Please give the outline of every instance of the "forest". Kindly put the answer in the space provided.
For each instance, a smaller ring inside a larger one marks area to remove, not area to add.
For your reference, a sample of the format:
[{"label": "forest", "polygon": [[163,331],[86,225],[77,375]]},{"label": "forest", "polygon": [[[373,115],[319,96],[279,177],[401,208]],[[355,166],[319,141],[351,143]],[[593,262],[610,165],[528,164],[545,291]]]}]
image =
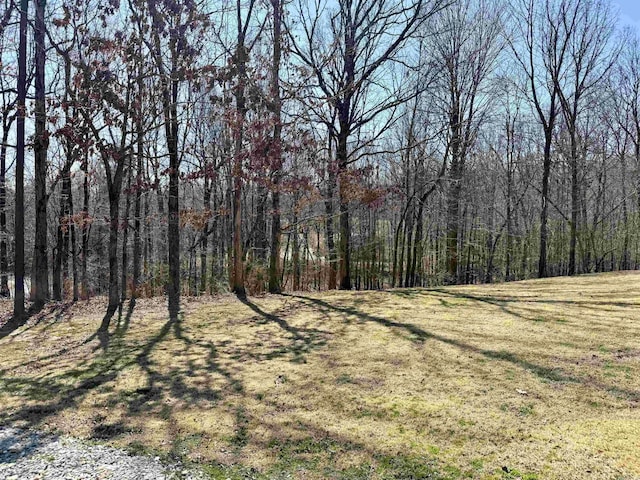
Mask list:
[{"label": "forest", "polygon": [[609,0],[124,0],[3,0],[0,5],[0,104],[2,119],[0,162],[0,290],[4,297],[13,297],[15,318],[24,314],[27,299],[38,309],[48,302],[108,295],[106,323],[124,299],[167,295],[172,318],[180,309],[180,297],[231,291],[242,297],[248,293],[476,284],[638,268],[640,264],[640,42],[636,30],[621,28],[616,10]]},{"label": "forest", "polygon": [[640,473],[640,35],[609,0],[0,0],[0,478],[27,480],[71,478],[99,480],[517,480],[638,480]]}]

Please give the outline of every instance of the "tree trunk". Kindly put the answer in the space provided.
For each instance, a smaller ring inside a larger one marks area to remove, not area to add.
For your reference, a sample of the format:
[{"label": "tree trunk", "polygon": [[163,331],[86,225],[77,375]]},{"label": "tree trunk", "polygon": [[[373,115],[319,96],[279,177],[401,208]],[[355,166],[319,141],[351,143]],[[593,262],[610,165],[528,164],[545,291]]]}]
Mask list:
[{"label": "tree trunk", "polygon": [[71,208],[71,199],[72,193],[71,188],[70,169],[66,171],[62,181],[62,189],[64,193],[65,204],[64,217],[64,223],[65,227],[63,233],[61,254],[62,276],[62,294],[63,300],[65,295],[65,289],[68,285],[70,276],[69,267],[69,258],[70,240],[72,225],[72,216],[73,212]]},{"label": "tree trunk", "polygon": [[210,233],[209,226],[209,217],[211,213],[211,200],[212,180],[205,177],[204,184],[203,206],[207,219],[203,228],[201,241],[200,266],[200,280],[199,293],[203,295],[206,291],[207,279],[207,270],[208,238]]},{"label": "tree trunk", "polygon": [[326,229],[327,247],[329,259],[328,283],[327,288],[330,290],[336,289],[337,285],[337,271],[336,267],[337,259],[334,236],[334,207],[333,198],[336,185],[336,176],[330,164],[328,167],[328,173],[327,190],[325,200]]},{"label": "tree trunk", "polygon": [[141,222],[142,192],[140,183],[142,162],[140,153],[137,154],[138,160],[137,177],[134,207],[134,227],[133,250],[133,266],[132,287],[131,298],[137,298],[139,294],[139,290],[141,271],[142,243],[141,236]]},{"label": "tree trunk", "polygon": [[268,192],[265,186],[259,183],[256,188],[257,192],[257,199],[255,223],[253,231],[254,233],[253,237],[254,254],[257,261],[261,266],[265,264],[267,259],[267,245],[268,247],[267,236],[266,209],[268,198]]},{"label": "tree trunk", "polygon": [[89,243],[90,223],[88,222],[89,214],[89,202],[90,198],[89,181],[89,168],[88,163],[89,161],[88,154],[86,152],[82,166],[83,172],[83,198],[82,221],[82,257],[81,274],[82,298],[87,299],[89,298],[90,289],[88,284],[87,267],[87,262]]},{"label": "tree trunk", "polygon": [[513,279],[512,266],[513,242],[512,198],[512,179],[511,160],[509,160],[509,164],[507,166],[507,178],[506,211],[506,223],[507,235],[506,239],[505,280],[509,281]]},{"label": "tree trunk", "polygon": [[351,279],[351,271],[350,222],[348,200],[349,183],[347,162],[348,154],[347,146],[348,132],[346,123],[344,119],[338,139],[336,154],[338,163],[339,181],[339,219],[340,233],[339,252],[340,262],[339,266],[340,290],[351,290],[352,286]]},{"label": "tree trunk", "polygon": [[[572,276],[576,274],[576,257],[577,235],[577,227],[580,202],[579,197],[578,172],[577,143],[575,131],[571,131],[570,161],[571,173],[571,210],[570,233],[569,264],[568,271],[568,275]],[[575,130],[574,126],[571,130]]]},{"label": "tree trunk", "polygon": [[622,176],[621,181],[622,199],[622,217],[624,228],[623,248],[622,257],[621,270],[627,270],[630,268],[630,253],[629,249],[630,237],[630,230],[628,210],[627,199],[627,190],[626,186],[627,168],[624,152],[621,156],[621,162]]},{"label": "tree trunk", "polygon": [[46,189],[47,167],[48,132],[46,128],[45,82],[45,29],[44,16],[45,0],[36,0],[35,29],[34,33],[35,49],[35,135],[34,139],[35,189],[35,232],[33,266],[33,278],[31,293],[35,308],[40,309],[49,298],[49,283],[47,239],[47,194]]},{"label": "tree trunk", "polygon": [[[131,295],[132,299],[136,299],[139,294],[139,290],[141,271],[142,241],[141,234],[142,187],[144,176],[143,162],[144,148],[144,140],[142,112],[137,112],[135,116],[136,140],[136,171],[134,213],[133,263],[132,288]],[[138,71],[137,90],[140,108],[142,106],[142,96],[144,89],[143,76]]]},{"label": "tree trunk", "polygon": [[[56,238],[56,245],[54,249],[53,262],[52,295],[53,300],[58,301],[62,301],[62,288],[61,284],[62,276],[62,261],[63,239],[65,224],[66,205],[64,188],[62,188],[60,196],[59,214],[57,220],[57,225],[56,229],[57,233]],[[65,174],[63,171],[63,177]]]},{"label": "tree trunk", "polygon": [[8,299],[11,295],[8,282],[8,266],[7,239],[8,237],[6,211],[6,170],[7,144],[11,125],[13,117],[9,121],[8,114],[6,110],[3,120],[3,126],[2,145],[0,145],[0,297]]},{"label": "tree trunk", "polygon": [[269,262],[269,292],[274,294],[281,293],[280,276],[279,272],[280,268],[280,253],[281,225],[279,208],[280,210],[280,196],[277,182],[274,182],[272,197],[272,207],[273,211],[272,215],[271,236],[271,246]]},{"label": "tree trunk", "polygon": [[451,182],[449,186],[447,201],[447,234],[446,238],[447,250],[447,267],[448,283],[457,283],[459,279],[458,264],[459,223],[459,202],[461,191],[461,179],[459,175],[459,169],[458,162],[455,158],[452,162],[452,173]]},{"label": "tree trunk", "polygon": [[404,214],[399,218],[398,223],[396,226],[393,238],[393,252],[391,280],[391,287],[401,286],[401,282],[398,280],[397,282],[398,274],[398,270],[400,270],[400,278],[402,275],[401,270],[402,272],[401,261],[403,260],[398,261],[398,252],[399,248],[404,248],[400,244],[400,236],[404,222]]},{"label": "tree trunk", "polygon": [[[71,240],[71,251],[72,273],[73,277],[72,296],[73,301],[76,302],[79,297],[78,280],[77,261],[76,254],[77,250],[76,229],[76,225],[75,221],[70,221],[69,225]],[[67,189],[69,193],[68,204],[69,210],[73,216],[74,209],[72,189],[70,177],[68,177],[68,187]]]},{"label": "tree trunk", "polygon": [[109,274],[109,290],[107,311],[99,329],[100,331],[104,332],[108,331],[111,318],[117,309],[120,303],[120,295],[118,277],[118,255],[117,251],[118,243],[119,217],[120,185],[113,182],[109,186],[109,202],[110,222],[108,252]]},{"label": "tree trunk", "polygon": [[272,208],[271,239],[269,266],[269,293],[281,293],[281,286],[279,281],[281,230],[280,205],[280,194],[279,189],[282,164],[281,139],[282,125],[281,115],[282,103],[280,91],[280,73],[282,32],[282,0],[271,0],[273,11],[273,62],[271,72],[271,88],[272,112],[274,124],[272,142],[274,158],[274,168],[272,194]]},{"label": "tree trunk", "polygon": [[[58,216],[56,245],[54,249],[52,288],[53,299],[59,301],[63,299],[64,295],[63,291],[65,280],[68,279],[68,264],[69,230],[72,224],[71,219],[72,210],[68,206],[70,201],[71,191],[70,170],[73,163],[73,145],[70,139],[65,138],[63,144],[63,149],[66,157],[64,165],[61,172],[62,184],[60,195],[59,214]],[[65,88],[64,92],[63,105],[64,117],[66,125],[72,125],[73,121],[69,114],[69,91],[71,87],[71,63],[69,58],[64,58],[64,82]]]},{"label": "tree trunk", "polygon": [[491,203],[489,206],[489,215],[488,230],[486,242],[487,257],[485,277],[485,283],[493,283],[493,275],[495,251],[499,237],[499,233],[494,240],[495,202],[495,184],[492,184],[491,188]]},{"label": "tree trunk", "polygon": [[129,220],[131,203],[132,169],[129,165],[127,188],[125,204],[125,209],[123,229],[122,254],[121,289],[121,302],[125,301],[127,297],[128,275],[128,264],[129,260],[128,255]]},{"label": "tree trunk", "polygon": [[[405,220],[405,232],[406,256],[404,282],[401,284],[405,287],[410,287],[411,279],[411,266],[413,262],[412,258],[414,245],[413,240],[413,234],[415,218],[415,205],[410,210]],[[402,283],[402,276],[400,280]]]},{"label": "tree trunk", "polygon": [[14,276],[15,287],[13,316],[15,321],[21,321],[25,316],[24,272],[25,268],[24,263],[24,174],[25,148],[25,126],[27,75],[26,67],[27,43],[27,18],[28,0],[21,0],[20,9],[19,39],[18,60],[17,97],[16,145],[15,202],[15,243]]},{"label": "tree trunk", "polygon": [[234,137],[233,196],[233,222],[232,281],[231,290],[237,295],[243,298],[246,294],[244,280],[243,250],[242,237],[242,202],[243,172],[241,156],[244,136],[244,124],[246,112],[245,85],[247,54],[244,42],[244,35],[239,27],[238,41],[235,58],[238,75],[237,84],[234,91],[236,106],[236,121]]},{"label": "tree trunk", "polygon": [[[150,201],[149,196],[145,196],[144,201],[144,215],[145,221],[143,251],[143,256],[142,273],[144,281],[147,283],[147,288],[153,289],[153,285],[149,281],[151,269],[151,265],[153,260],[153,250],[152,227],[148,221],[150,213]],[[152,290],[150,293],[153,294]]]},{"label": "tree trunk", "polygon": [[547,229],[548,217],[548,206],[549,184],[551,165],[551,155],[552,131],[548,128],[545,132],[545,140],[543,166],[542,188],[541,192],[542,204],[540,219],[540,249],[538,271],[538,277],[543,278],[548,275],[547,266],[547,249],[548,233]]},{"label": "tree trunk", "polygon": [[460,200],[462,189],[462,180],[464,168],[464,160],[462,151],[461,124],[461,120],[458,115],[459,108],[457,101],[452,108],[453,112],[450,119],[451,143],[451,154],[450,175],[447,196],[447,215],[446,219],[447,227],[446,241],[447,257],[447,283],[456,283],[459,281],[458,254],[458,245],[460,242],[459,225],[460,221]]},{"label": "tree trunk", "polygon": [[299,291],[300,289],[301,268],[300,261],[300,247],[298,225],[297,226],[298,219],[294,206],[294,211],[292,219],[292,224],[291,235],[293,236],[292,243],[292,266],[293,282],[292,287],[293,291]]},{"label": "tree trunk", "polygon": [[412,256],[411,275],[411,287],[420,286],[421,278],[421,272],[422,268],[418,265],[422,265],[423,247],[423,215],[425,203],[421,198],[418,205],[418,211],[416,217],[416,227],[414,239],[414,251]]},{"label": "tree trunk", "polygon": [[[167,288],[168,298],[168,308],[171,321],[177,321],[180,308],[180,247],[179,214],[179,163],[177,131],[178,127],[177,110],[177,84],[172,82],[171,102],[165,103],[164,107],[165,115],[165,130],[169,152],[169,173],[168,220],[168,253],[169,275]],[[169,91],[164,98],[168,100]]]}]

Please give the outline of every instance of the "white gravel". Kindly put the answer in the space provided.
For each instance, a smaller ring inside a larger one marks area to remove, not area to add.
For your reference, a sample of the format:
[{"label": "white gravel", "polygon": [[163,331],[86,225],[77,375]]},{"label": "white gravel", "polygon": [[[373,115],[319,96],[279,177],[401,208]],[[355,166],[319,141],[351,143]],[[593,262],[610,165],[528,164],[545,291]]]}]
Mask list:
[{"label": "white gravel", "polygon": [[0,426],[0,478],[7,480],[161,480],[206,480],[206,476],[200,472],[186,468],[179,464],[163,464],[158,457],[131,455],[124,451],[110,447],[98,445],[92,445],[70,437],[48,435],[36,432]]}]

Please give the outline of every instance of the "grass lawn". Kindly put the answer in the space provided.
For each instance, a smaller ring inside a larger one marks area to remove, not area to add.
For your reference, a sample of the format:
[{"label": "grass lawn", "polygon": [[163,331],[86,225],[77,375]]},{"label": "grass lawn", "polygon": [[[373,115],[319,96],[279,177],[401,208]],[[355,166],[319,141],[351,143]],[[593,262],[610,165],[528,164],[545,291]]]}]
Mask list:
[{"label": "grass lawn", "polygon": [[244,303],[232,297],[185,299],[180,323],[169,324],[163,300],[140,300],[135,308],[115,319],[108,345],[93,336],[105,307],[100,300],[50,308],[0,342],[0,423],[61,432],[142,452],[176,457],[203,465],[213,478],[321,478],[629,479],[640,478],[640,273],[619,273],[481,286],[363,292],[306,293],[250,298]]}]

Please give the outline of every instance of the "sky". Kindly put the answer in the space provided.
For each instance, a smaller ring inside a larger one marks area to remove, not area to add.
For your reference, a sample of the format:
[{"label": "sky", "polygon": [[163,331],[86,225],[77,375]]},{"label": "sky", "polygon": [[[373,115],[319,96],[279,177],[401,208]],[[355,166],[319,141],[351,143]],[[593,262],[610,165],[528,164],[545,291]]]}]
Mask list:
[{"label": "sky", "polygon": [[620,22],[624,25],[630,25],[635,26],[640,33],[640,0],[613,0],[612,3],[619,8],[620,16]]}]

